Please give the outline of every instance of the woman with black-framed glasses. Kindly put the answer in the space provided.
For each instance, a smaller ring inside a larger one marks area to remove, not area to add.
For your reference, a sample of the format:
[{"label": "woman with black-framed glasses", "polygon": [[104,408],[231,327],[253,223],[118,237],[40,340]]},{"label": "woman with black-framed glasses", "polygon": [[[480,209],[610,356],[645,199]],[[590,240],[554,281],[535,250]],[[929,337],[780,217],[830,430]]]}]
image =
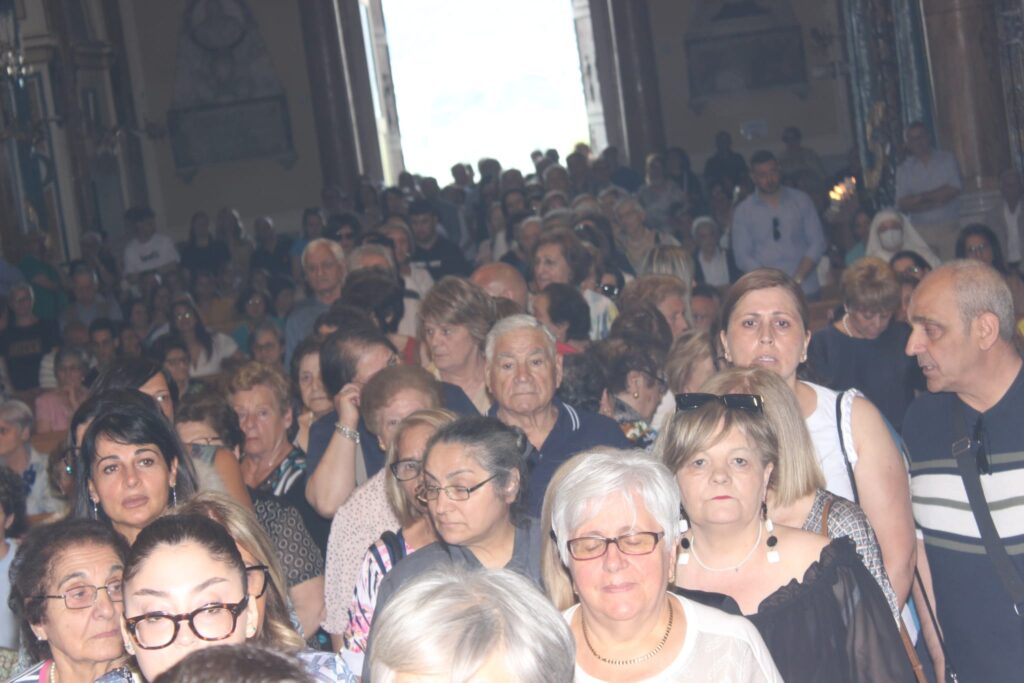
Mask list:
[{"label": "woman with black-framed glasses", "polygon": [[[149,682],[193,651],[219,645],[236,644],[258,637],[258,609],[249,572],[233,538],[223,526],[203,515],[167,515],[152,523],[139,534],[128,556],[124,571],[124,614],[122,633],[129,653],[134,654],[143,677]],[[352,683],[353,678],[339,658],[326,653],[300,652],[297,656],[318,682],[342,681]]]},{"label": "woman with black-framed glasses", "polygon": [[223,494],[210,491],[200,493],[179,509],[179,514],[198,514],[209,518],[224,526],[232,537],[246,566],[248,594],[257,604],[257,640],[278,650],[296,652],[306,647],[303,638],[296,631],[293,618],[312,639],[322,619],[324,603],[323,556],[302,524],[301,517],[293,508],[282,506],[276,498],[257,499],[255,515]]},{"label": "woman with black-framed glasses", "polygon": [[549,596],[565,617],[576,640],[576,680],[582,682],[623,680],[747,682],[782,681],[760,636],[748,621],[667,592],[675,576],[679,537],[680,493],[669,471],[653,457],[639,451],[609,449],[583,452],[560,467],[544,499],[544,522],[551,532],[544,540],[544,584]]},{"label": "woman with black-framed glasses", "polygon": [[[377,594],[376,610],[383,610],[392,596],[409,580],[429,570],[451,564],[476,569],[509,569],[525,576],[540,586],[540,560],[541,530],[535,520],[525,516],[526,461],[533,449],[524,433],[489,417],[464,417],[442,427],[427,441],[422,467],[422,485],[417,495],[425,504],[440,540],[404,559],[384,577]],[[371,629],[363,667],[362,683],[369,683],[369,659],[374,635]]]},{"label": "woman with black-framed glasses", "polygon": [[22,646],[40,663],[12,678],[10,683],[34,683],[50,681],[65,683],[90,683],[107,673],[109,681],[132,681],[130,670],[122,666],[126,658],[119,628],[123,596],[122,575],[129,548],[123,537],[108,526],[96,520],[65,519],[30,531],[18,548],[10,569],[10,606],[20,620]]}]

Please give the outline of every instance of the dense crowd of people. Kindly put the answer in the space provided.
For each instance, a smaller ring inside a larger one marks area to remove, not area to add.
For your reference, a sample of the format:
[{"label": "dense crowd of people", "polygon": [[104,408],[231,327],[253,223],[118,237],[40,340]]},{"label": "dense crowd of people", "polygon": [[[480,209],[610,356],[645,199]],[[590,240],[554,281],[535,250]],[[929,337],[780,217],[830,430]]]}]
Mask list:
[{"label": "dense crowd of people", "polygon": [[489,159],[453,165],[451,184],[403,172],[394,188],[364,182],[353,197],[331,186],[291,232],[257,216],[249,234],[237,210],[195,211],[185,240],[177,244],[147,207],[127,210],[123,254],[98,232],[82,234],[79,259],[59,264],[44,234],[29,233],[17,263],[0,262],[0,521],[6,531],[0,567],[8,598],[0,612],[0,665],[17,683],[170,682],[227,680],[392,681],[920,681],[957,671],[963,681],[1009,681],[1024,668],[1017,595],[1004,582],[1006,567],[1022,569],[1016,544],[1024,381],[1018,343],[1024,310],[1020,175],[1003,174],[1000,207],[988,222],[959,227],[960,176],[953,155],[932,148],[928,128],[913,123],[896,180],[896,207],[878,207],[857,190],[829,203],[830,184],[858,187],[856,163],[832,177],[795,128],[785,129],[783,149],[741,156],[723,131],[700,175],[679,147],[648,155],[639,174],[611,149],[535,152],[528,174]]}]

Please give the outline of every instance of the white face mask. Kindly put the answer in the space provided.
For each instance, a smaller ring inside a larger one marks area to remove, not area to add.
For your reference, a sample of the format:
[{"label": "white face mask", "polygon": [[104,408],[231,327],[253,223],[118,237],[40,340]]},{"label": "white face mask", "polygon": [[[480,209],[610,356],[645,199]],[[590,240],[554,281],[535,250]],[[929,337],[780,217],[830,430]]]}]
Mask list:
[{"label": "white face mask", "polygon": [[903,232],[902,228],[898,228],[879,232],[879,241],[882,247],[888,251],[897,251],[903,246]]}]

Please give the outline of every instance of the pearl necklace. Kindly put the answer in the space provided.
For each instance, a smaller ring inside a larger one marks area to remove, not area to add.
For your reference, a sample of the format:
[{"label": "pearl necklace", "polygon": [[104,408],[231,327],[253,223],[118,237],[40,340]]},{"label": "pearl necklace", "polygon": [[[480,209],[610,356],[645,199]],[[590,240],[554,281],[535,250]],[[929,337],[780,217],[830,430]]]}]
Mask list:
[{"label": "pearl necklace", "polygon": [[854,334],[851,331],[847,323],[848,314],[844,314],[843,318],[841,320],[842,325],[847,335],[852,338],[856,338]]},{"label": "pearl necklace", "polygon": [[585,642],[592,655],[602,662],[616,666],[626,666],[644,662],[652,658],[662,650],[667,642],[673,626],[673,600],[670,596],[668,599],[669,615],[666,629],[661,639],[654,649],[643,655],[629,659],[612,659],[606,658],[597,653],[590,641],[585,619],[581,612],[580,617],[581,627]]},{"label": "pearl necklace", "polygon": [[700,567],[707,571],[721,573],[719,572],[737,571],[750,560],[753,554],[759,546],[762,538],[763,525],[759,524],[759,530],[757,538],[754,545],[744,558],[737,564],[722,568],[715,568],[707,566],[700,558],[696,551],[695,545],[691,540],[691,547],[690,552]]}]

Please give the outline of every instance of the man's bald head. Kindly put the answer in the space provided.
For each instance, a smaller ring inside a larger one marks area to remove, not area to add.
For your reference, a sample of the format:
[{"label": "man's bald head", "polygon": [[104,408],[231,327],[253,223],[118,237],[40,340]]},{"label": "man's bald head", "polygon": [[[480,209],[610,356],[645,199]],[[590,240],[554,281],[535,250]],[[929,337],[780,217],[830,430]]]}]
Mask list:
[{"label": "man's bald head", "polygon": [[528,299],[528,291],[527,284],[523,276],[515,267],[503,262],[494,262],[480,267],[473,273],[470,279],[473,283],[479,286],[493,297],[502,297],[512,300],[526,310]]}]

